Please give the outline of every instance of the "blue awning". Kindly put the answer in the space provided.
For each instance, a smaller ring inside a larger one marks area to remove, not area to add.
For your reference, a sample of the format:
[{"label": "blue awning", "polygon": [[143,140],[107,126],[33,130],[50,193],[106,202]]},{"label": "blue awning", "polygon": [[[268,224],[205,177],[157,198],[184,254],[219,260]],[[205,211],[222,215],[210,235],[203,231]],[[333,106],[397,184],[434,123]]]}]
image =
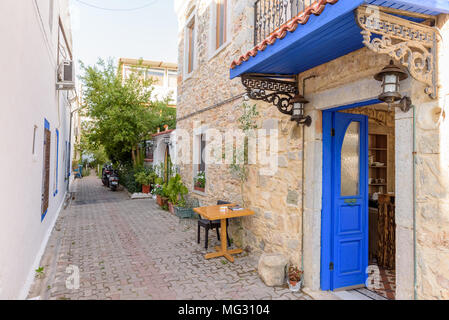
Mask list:
[{"label": "blue awning", "polygon": [[303,25],[300,24],[294,32],[288,32],[286,36],[269,45],[262,51],[258,51],[256,56],[252,57],[231,69],[230,74],[231,79],[246,73],[277,74],[291,75],[298,74],[317,66],[326,63],[363,47],[361,30],[357,24],[354,15],[354,10],[361,5],[370,4],[430,15],[437,15],[443,13],[449,13],[449,0],[396,0],[392,1],[378,0],[340,0],[332,5],[328,4],[319,16],[311,15],[307,23]]}]

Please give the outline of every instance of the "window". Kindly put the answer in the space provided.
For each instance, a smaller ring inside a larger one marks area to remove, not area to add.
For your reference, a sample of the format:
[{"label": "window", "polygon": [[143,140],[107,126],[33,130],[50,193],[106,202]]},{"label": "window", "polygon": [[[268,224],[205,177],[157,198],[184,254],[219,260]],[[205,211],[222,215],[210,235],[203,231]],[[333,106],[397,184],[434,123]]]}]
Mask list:
[{"label": "window", "polygon": [[195,19],[194,15],[192,15],[187,24],[185,37],[186,35],[185,43],[186,57],[185,61],[186,65],[186,73],[189,74],[194,70],[195,64],[195,37],[196,39],[195,30]]},{"label": "window", "polygon": [[59,173],[58,175],[59,167],[59,131],[60,130],[56,129],[56,136],[55,134],[56,142],[56,151],[55,149],[56,154],[55,159],[56,163],[55,168],[55,173],[54,178],[55,176],[53,192],[53,196],[56,196],[58,193],[58,185]]},{"label": "window", "polygon": [[199,157],[198,172],[205,172],[205,157],[206,139],[205,134],[201,134],[200,137],[200,142]]},{"label": "window", "polygon": [[169,70],[168,73],[168,87],[173,88],[177,88],[177,73],[178,72]]},{"label": "window", "polygon": [[341,196],[354,196],[359,195],[359,183],[360,161],[360,122],[352,122],[347,129],[344,139],[341,151]]},{"label": "window", "polygon": [[194,157],[193,173],[194,179],[194,190],[202,192],[205,192],[206,182],[205,176],[206,172],[206,153],[205,155],[206,149],[206,127],[202,127],[194,130],[194,144],[193,142]]},{"label": "window", "polygon": [[216,0],[216,38],[215,36],[216,44],[215,49],[219,48],[227,41],[226,36],[227,38],[227,12],[228,0]]},{"label": "window", "polygon": [[231,28],[230,24],[231,18],[231,0],[214,0],[210,2],[209,9],[210,20],[209,21],[209,29],[208,52],[208,58],[211,59],[224,49],[229,42],[231,33]]},{"label": "window", "polygon": [[126,66],[125,68],[124,66],[124,70],[123,75],[124,79],[129,79],[131,75],[133,72],[130,67]]},{"label": "window", "polygon": [[164,77],[165,73],[164,70],[160,69],[148,69],[146,73],[146,80],[148,80],[152,79],[153,81],[152,85],[159,86],[164,86]]},{"label": "window", "polygon": [[154,154],[154,144],[152,140],[148,140],[150,141],[146,141],[145,146],[145,157],[148,161],[153,162]]},{"label": "window", "polygon": [[41,218],[41,222],[45,218],[49,205],[49,193],[50,171],[50,166],[51,138],[50,125],[49,123],[45,118],[44,123],[44,128],[43,155],[43,172],[42,187],[42,191]]}]

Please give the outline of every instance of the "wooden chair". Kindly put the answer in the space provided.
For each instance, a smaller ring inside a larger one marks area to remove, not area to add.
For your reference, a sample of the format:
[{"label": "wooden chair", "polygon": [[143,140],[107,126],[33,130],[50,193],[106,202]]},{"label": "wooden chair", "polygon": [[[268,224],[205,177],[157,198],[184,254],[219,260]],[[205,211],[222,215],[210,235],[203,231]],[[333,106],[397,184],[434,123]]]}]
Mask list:
[{"label": "wooden chair", "polygon": [[[218,239],[220,242],[220,233],[219,231],[221,223],[220,220],[215,220],[213,221],[205,219],[200,218],[198,221],[198,234],[197,241],[199,245],[200,241],[201,228],[202,226],[205,230],[205,248],[207,251],[208,247],[208,236],[209,230],[214,229],[216,230]],[[230,202],[219,200],[218,202],[217,200],[217,205],[228,204],[230,204]],[[227,233],[227,238],[228,246],[230,246],[230,239]],[[227,226],[228,224],[228,220],[226,220]]]}]

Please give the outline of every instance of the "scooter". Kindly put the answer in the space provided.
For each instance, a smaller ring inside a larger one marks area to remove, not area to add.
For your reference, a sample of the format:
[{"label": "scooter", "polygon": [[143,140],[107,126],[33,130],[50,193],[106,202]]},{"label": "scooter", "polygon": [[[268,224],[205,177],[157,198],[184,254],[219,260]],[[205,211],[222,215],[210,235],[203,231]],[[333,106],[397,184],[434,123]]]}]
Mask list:
[{"label": "scooter", "polygon": [[103,185],[107,186],[108,187],[110,186],[109,182],[110,177],[113,172],[112,167],[111,165],[104,165],[104,167],[102,169],[102,181]]},{"label": "scooter", "polygon": [[116,170],[112,170],[112,172],[109,177],[109,186],[112,191],[116,191],[119,185],[119,179],[118,174]]}]

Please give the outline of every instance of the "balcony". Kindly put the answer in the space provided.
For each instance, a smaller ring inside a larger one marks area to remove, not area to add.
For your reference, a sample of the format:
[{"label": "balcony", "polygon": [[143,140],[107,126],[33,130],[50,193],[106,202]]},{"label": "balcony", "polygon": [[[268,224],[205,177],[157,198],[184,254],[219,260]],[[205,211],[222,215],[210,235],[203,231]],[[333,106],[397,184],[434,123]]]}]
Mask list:
[{"label": "balcony", "polygon": [[258,44],[283,25],[313,4],[317,0],[257,0],[254,5],[255,12],[254,45]]},{"label": "balcony", "polygon": [[[376,30],[366,30],[369,26],[363,25],[367,20],[357,15],[365,15],[375,8],[381,11],[385,23],[398,25],[399,30],[411,27],[409,23],[418,23],[424,20],[434,20],[436,16],[442,13],[449,13],[449,2],[445,0],[392,0],[388,1],[382,0],[256,0],[255,5],[255,15],[254,38],[256,45],[250,50],[234,59],[230,66],[230,78],[239,77],[244,74],[261,74],[296,75],[313,68],[331,61],[367,46],[375,50],[372,43],[375,37],[393,36],[399,41],[407,41],[403,37],[393,34],[391,30],[383,30],[378,22]],[[395,16],[403,20],[391,22]],[[367,12],[356,11],[360,7]],[[375,6],[367,10],[368,5]]]}]

